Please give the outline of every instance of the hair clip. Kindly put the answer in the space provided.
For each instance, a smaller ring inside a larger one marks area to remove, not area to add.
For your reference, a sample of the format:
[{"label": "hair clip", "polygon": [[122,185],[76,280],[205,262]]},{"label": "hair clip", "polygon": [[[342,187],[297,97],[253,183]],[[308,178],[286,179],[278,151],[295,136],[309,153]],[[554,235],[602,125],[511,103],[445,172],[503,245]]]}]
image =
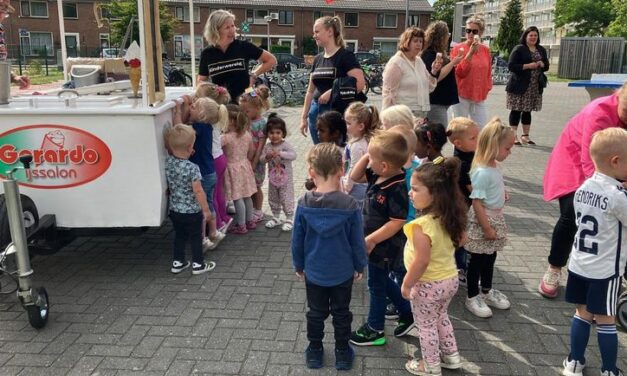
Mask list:
[{"label": "hair clip", "polygon": [[435,165],[439,164],[443,162],[444,162],[445,158],[443,156],[439,156],[433,160],[432,163]]},{"label": "hair clip", "polygon": [[219,94],[225,94],[227,92],[226,88],[225,88],[221,86],[217,86],[217,89],[216,89]]},{"label": "hair clip", "polygon": [[252,97],[256,97],[257,96],[257,92],[255,88],[250,87],[246,89],[244,94],[248,95]]}]

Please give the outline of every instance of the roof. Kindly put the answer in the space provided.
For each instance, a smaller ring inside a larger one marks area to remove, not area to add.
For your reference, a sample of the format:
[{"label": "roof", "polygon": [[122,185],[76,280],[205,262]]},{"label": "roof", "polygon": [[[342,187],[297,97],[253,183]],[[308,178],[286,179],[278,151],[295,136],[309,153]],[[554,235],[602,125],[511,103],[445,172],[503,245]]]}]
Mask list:
[{"label": "roof", "polygon": [[[297,8],[316,9],[331,11],[338,10],[385,11],[383,10],[404,12],[406,8],[406,3],[409,2],[409,10],[415,12],[432,13],[434,10],[427,0],[335,0],[332,4],[328,4],[323,0],[217,0],[193,0],[193,4],[204,4],[225,7],[223,8],[234,7],[240,8],[244,7],[269,9],[270,8]],[[161,0],[166,3],[182,3],[187,4],[186,0]]]}]

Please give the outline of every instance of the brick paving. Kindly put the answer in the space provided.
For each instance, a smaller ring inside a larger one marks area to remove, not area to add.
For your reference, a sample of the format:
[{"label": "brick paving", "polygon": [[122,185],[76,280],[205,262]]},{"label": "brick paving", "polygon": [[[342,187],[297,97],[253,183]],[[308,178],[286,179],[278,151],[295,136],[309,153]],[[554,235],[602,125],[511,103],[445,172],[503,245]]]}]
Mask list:
[{"label": "brick paving", "polygon": [[[207,256],[219,265],[214,271],[201,276],[173,275],[169,272],[173,232],[169,223],[141,234],[78,238],[55,255],[36,257],[33,261],[36,282],[47,287],[52,305],[49,324],[39,332],[29,326],[26,315],[14,295],[0,297],[0,375],[184,375],[189,374],[232,375],[335,375],[331,323],[327,320],[326,368],[316,371],[306,370],[303,360],[306,338],[304,285],[297,281],[292,271],[289,234],[261,227],[244,236],[229,235],[219,247]],[[554,375],[559,373],[562,361],[568,350],[570,321],[574,308],[562,300],[548,301],[535,291],[544,269],[551,234],[558,212],[556,203],[543,203],[541,196],[544,165],[553,145],[565,122],[589,100],[585,90],[567,88],[565,83],[551,83],[544,95],[544,111],[534,114],[532,137],[539,145],[532,147],[517,147],[503,167],[512,198],[505,211],[511,234],[510,244],[497,260],[495,286],[510,296],[513,308],[486,320],[474,317],[462,308],[465,290],[461,289],[450,310],[464,364],[461,371],[444,371],[444,375]],[[414,335],[398,340],[391,335],[392,322],[387,322],[388,344],[382,347],[358,349],[354,369],[346,374],[365,375],[405,375],[404,362],[417,351],[418,340]],[[293,129],[289,139],[299,151],[295,180],[298,194],[302,193],[305,174],[304,156],[311,143],[297,132],[300,108],[283,108],[278,111]],[[352,305],[355,327],[363,322],[368,303],[366,282],[355,283]],[[488,100],[490,114],[506,119],[504,86],[495,86]],[[600,362],[594,330],[590,339],[587,375],[598,374]],[[627,334],[620,332],[619,367],[627,369]],[[372,103],[380,103],[380,97],[371,96]]]}]

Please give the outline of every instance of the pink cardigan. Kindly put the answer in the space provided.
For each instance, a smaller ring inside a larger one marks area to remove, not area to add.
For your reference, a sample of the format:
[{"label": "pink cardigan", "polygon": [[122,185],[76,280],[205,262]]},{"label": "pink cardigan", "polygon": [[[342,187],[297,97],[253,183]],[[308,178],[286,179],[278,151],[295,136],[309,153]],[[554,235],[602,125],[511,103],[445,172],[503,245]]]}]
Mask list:
[{"label": "pink cardigan", "polygon": [[598,131],[611,127],[624,126],[618,116],[618,94],[596,99],[588,104],[570,120],[562,132],[548,160],[544,178],[544,200],[550,201],[576,191],[584,181],[594,173],[594,166],[589,154],[589,147],[593,134]]}]

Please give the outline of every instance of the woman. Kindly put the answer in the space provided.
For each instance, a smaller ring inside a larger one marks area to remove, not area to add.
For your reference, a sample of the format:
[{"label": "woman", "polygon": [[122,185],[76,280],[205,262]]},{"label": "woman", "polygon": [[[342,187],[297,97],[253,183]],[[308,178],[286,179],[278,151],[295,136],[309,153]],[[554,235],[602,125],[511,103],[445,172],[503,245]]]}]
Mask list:
[{"label": "woman", "polygon": [[463,59],[463,55],[460,54],[453,59],[449,59],[447,52],[449,43],[449,30],[447,24],[442,21],[436,21],[429,25],[425,33],[425,50],[421,53],[421,58],[426,66],[431,66],[438,56],[439,53],[442,58],[442,68],[435,76],[438,81],[436,88],[430,95],[430,109],[427,117],[431,122],[443,124],[446,127],[448,123],[448,108],[452,105],[459,103],[457,86],[455,78],[454,69]]},{"label": "woman", "polygon": [[[232,103],[238,103],[238,97],[244,92],[247,87],[252,86],[258,76],[271,70],[276,64],[276,58],[270,53],[259,48],[248,41],[236,40],[235,16],[227,10],[216,10],[210,14],[204,29],[204,36],[210,46],[202,50],[199,67],[198,83],[211,79],[213,83],[228,88]],[[257,60],[262,63],[249,75],[248,60]]]},{"label": "woman", "polygon": [[485,101],[489,92],[492,88],[492,81],[491,56],[489,48],[481,43],[481,36],[484,31],[484,22],[481,18],[475,17],[470,17],[466,23],[466,42],[459,44],[453,48],[451,54],[454,58],[461,55],[464,59],[455,67],[455,72],[459,98],[459,103],[454,106],[455,116],[467,117],[473,120],[481,127],[485,125],[488,119]]},{"label": "woman", "polygon": [[549,63],[546,51],[540,44],[539,30],[534,25],[527,28],[521,36],[520,43],[513,50],[509,58],[508,68],[511,74],[506,87],[507,97],[507,109],[511,110],[509,117],[509,124],[516,135],[518,126],[522,116],[523,133],[520,140],[516,137],[515,145],[527,144],[534,145],[535,143],[529,137],[531,122],[531,111],[540,111],[542,107],[542,94],[544,87],[540,83],[539,79],[542,74],[549,69]]},{"label": "woman", "polygon": [[422,50],[424,39],[424,31],[412,25],[404,31],[399,38],[398,51],[388,62],[383,73],[383,84],[382,88],[383,96],[382,109],[399,104],[405,104],[411,109],[414,116],[425,120],[430,109],[429,98],[429,93],[433,91],[437,84],[437,79],[433,76],[438,73],[441,65],[441,60],[436,60],[431,68],[431,75],[423,62],[418,56]]},{"label": "woman", "polygon": [[356,78],[356,91],[363,91],[365,84],[364,74],[354,54],[346,49],[342,33],[342,24],[339,17],[324,16],[316,20],[313,29],[313,38],[318,46],[325,50],[315,57],[305,98],[302,113],[300,131],[306,137],[308,129],[314,144],[319,143],[316,127],[317,116],[330,109],[329,105],[334,79],[350,76]]},{"label": "woman", "polygon": [[544,199],[547,201],[559,199],[560,216],[554,228],[551,245],[550,254],[548,258],[549,266],[539,286],[539,293],[548,298],[555,298],[558,294],[558,290],[561,273],[561,268],[565,266],[573,246],[573,242],[577,229],[573,204],[575,192],[584,181],[594,173],[594,166],[589,154],[589,147],[593,134],[597,131],[611,127],[618,127],[627,128],[627,82],[613,95],[596,99],[587,105],[567,123],[548,160],[544,178]]}]

